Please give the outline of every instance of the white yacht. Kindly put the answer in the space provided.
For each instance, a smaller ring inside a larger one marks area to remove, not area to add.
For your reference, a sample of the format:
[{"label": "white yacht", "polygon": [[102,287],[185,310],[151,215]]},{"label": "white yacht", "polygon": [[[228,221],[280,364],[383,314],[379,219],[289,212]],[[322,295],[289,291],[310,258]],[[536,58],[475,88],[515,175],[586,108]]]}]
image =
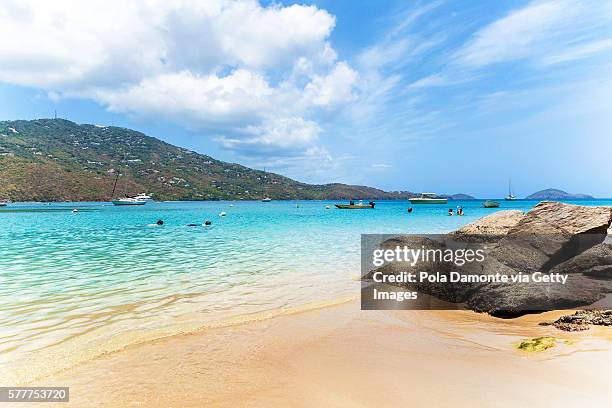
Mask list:
[{"label": "white yacht", "polygon": [[517,198],[513,195],[512,191],[512,187],[511,182],[509,179],[508,188],[508,194],[505,198],[506,201],[510,201],[517,200]]},{"label": "white yacht", "polygon": [[151,196],[144,193],[141,193],[136,196],[133,198],[140,200],[149,201],[153,200]]},{"label": "white yacht", "polygon": [[142,200],[132,197],[124,197],[126,198],[121,198],[117,200],[112,201],[112,204],[115,205],[121,206],[128,205],[142,205],[146,204],[146,200]]},{"label": "white yacht", "polygon": [[409,199],[410,203],[415,204],[443,204],[447,203],[447,199],[438,197],[435,193],[421,193],[421,196],[417,198],[411,198]]}]

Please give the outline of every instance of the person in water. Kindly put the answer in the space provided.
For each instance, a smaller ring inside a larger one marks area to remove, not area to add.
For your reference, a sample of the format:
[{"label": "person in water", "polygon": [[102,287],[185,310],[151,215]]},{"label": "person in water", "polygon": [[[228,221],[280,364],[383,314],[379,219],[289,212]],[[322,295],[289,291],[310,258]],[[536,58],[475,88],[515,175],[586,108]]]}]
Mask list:
[{"label": "person in water", "polygon": [[457,209],[457,214],[458,216],[462,216],[464,215],[462,207],[458,206]]},{"label": "person in water", "polygon": [[204,225],[208,226],[212,224],[212,222],[208,220],[207,219],[204,223]]},{"label": "person in water", "polygon": [[375,208],[375,202],[371,201],[370,200],[369,204],[371,208]]},{"label": "person in water", "polygon": [[449,216],[453,216],[454,214],[453,209],[451,208],[448,209],[448,214]]},{"label": "person in water", "polygon": [[161,226],[164,224],[164,221],[160,219],[156,222],[156,225]]},{"label": "person in water", "polygon": [[407,211],[408,213],[412,213],[413,209],[412,207],[409,207]]}]

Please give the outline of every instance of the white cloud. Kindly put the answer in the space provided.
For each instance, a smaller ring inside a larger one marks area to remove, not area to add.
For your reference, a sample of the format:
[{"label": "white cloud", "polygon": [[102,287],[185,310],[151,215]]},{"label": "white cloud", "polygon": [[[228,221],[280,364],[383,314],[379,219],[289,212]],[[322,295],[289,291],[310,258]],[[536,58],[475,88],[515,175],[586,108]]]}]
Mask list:
[{"label": "white cloud", "polygon": [[417,80],[410,84],[408,88],[424,88],[436,86],[441,86],[449,84],[449,80],[440,74],[432,74]]},{"label": "white cloud", "polygon": [[316,106],[326,107],[330,109],[354,100],[356,97],[353,92],[353,88],[357,79],[357,73],[344,62],[339,62],[328,75],[322,76],[317,75],[313,77],[310,83],[308,83],[304,89],[304,98],[309,102]]},{"label": "white cloud", "polygon": [[375,164],[371,164],[371,166],[372,168],[383,169],[391,168],[392,166],[388,164],[381,163],[377,163]]},{"label": "white cloud", "polygon": [[51,2],[31,0],[23,2],[4,2],[0,12],[0,37],[11,41],[0,41],[0,81],[44,90],[53,98],[74,97],[93,99],[113,111],[139,116],[170,119],[189,127],[211,130],[226,147],[236,149],[277,148],[284,152],[292,145],[292,150],[305,152],[317,142],[322,127],[317,121],[317,111],[338,110],[355,98],[354,87],[358,74],[345,62],[337,60],[337,55],[328,40],[335,23],[335,17],[314,6],[273,4],[265,7],[255,0],[215,0],[195,2],[151,0],[146,2],[101,1],[93,0],[88,2],[68,0]]},{"label": "white cloud", "polygon": [[458,62],[466,66],[479,67],[497,63],[510,62],[523,59],[543,63],[555,60],[550,58],[551,54],[563,53],[565,49],[585,49],[589,52],[570,52],[570,58],[577,59],[608,48],[601,47],[598,36],[605,32],[610,33],[610,24],[612,24],[612,14],[610,6],[604,2],[595,1],[583,2],[572,0],[550,0],[533,2],[484,27],[473,35],[470,41],[456,53],[455,57]]}]

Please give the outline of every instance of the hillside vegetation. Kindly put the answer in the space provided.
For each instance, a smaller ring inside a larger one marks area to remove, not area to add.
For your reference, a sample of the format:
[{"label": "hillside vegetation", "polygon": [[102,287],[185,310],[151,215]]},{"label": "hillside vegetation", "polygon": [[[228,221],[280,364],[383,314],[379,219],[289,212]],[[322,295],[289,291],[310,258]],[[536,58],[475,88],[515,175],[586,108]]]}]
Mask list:
[{"label": "hillside vegetation", "polygon": [[[157,200],[178,200],[261,199],[264,193],[274,199],[398,199],[413,196],[411,192],[387,192],[370,187],[341,184],[310,185],[273,173],[266,173],[236,164],[216,160],[211,157],[171,145],[160,140],[126,128],[80,124],[61,119],[41,119],[28,121],[0,121],[0,200],[25,201],[107,201],[123,195],[135,195],[142,192],[151,193]],[[119,174],[115,196],[111,192]]]}]

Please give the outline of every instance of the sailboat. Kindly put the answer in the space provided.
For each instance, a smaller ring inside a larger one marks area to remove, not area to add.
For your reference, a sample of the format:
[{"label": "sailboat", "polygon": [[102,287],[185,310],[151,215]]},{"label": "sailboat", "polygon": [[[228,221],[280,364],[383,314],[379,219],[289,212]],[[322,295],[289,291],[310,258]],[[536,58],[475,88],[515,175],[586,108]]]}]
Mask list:
[{"label": "sailboat", "polygon": [[511,182],[509,179],[508,190],[508,194],[505,198],[506,201],[510,201],[518,199],[512,194],[512,189]]},{"label": "sailboat", "polygon": [[[141,199],[137,197],[130,197],[126,196],[126,197],[111,201],[113,205],[121,206],[130,205],[142,205],[146,204],[147,200]],[[117,174],[111,196],[114,196],[117,184],[119,177],[119,172],[117,172]],[[127,178],[126,180],[126,186],[127,184]]]},{"label": "sailboat", "polygon": [[271,198],[268,197],[266,193],[266,181],[265,183],[266,175],[265,169],[264,167],[264,172],[263,189],[263,194],[264,198],[262,198],[261,202],[268,202],[272,201]]}]

